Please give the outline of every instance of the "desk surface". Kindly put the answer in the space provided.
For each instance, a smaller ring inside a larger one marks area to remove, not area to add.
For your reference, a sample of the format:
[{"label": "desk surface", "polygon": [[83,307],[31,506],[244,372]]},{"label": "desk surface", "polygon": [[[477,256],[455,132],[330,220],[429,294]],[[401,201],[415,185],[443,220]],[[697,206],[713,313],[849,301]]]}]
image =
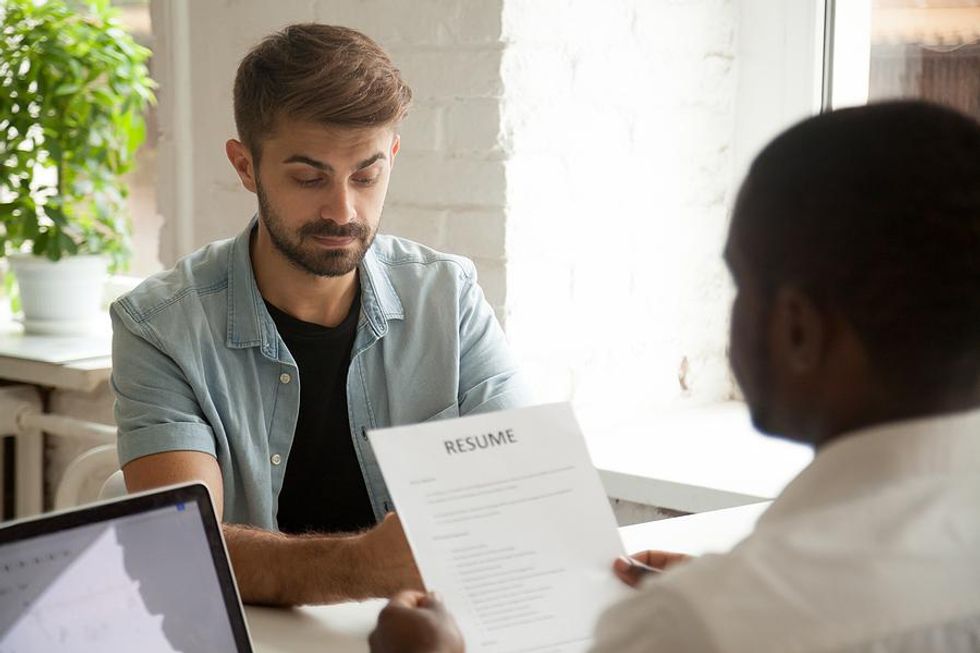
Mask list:
[{"label": "desk surface", "polygon": [[379,612],[386,603],[385,599],[328,606],[310,606],[292,609],[284,609],[246,606],[245,612],[255,653],[366,653],[368,649],[366,638],[374,627]]},{"label": "desk surface", "polygon": [[[282,609],[246,606],[246,617],[250,630],[255,653],[367,653],[366,638],[375,625],[378,612],[386,604],[382,599],[361,603]],[[769,502],[620,528],[625,548],[630,551],[654,548],[697,554],[726,551],[748,534]]]}]

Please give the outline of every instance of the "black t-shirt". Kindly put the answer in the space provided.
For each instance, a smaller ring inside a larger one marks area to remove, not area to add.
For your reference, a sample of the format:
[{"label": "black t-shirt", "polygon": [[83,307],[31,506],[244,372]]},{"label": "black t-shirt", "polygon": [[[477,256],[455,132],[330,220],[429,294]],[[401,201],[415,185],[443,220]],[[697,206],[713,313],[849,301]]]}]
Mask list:
[{"label": "black t-shirt", "polygon": [[296,319],[266,302],[266,304],[280,334],[298,366],[300,383],[300,409],[293,442],[287,461],[283,485],[279,497],[277,518],[279,529],[287,533],[323,532],[350,532],[374,525],[375,518],[352,440],[347,405],[347,378],[359,314],[360,296],[358,291],[349,314],[340,325],[330,328]]}]

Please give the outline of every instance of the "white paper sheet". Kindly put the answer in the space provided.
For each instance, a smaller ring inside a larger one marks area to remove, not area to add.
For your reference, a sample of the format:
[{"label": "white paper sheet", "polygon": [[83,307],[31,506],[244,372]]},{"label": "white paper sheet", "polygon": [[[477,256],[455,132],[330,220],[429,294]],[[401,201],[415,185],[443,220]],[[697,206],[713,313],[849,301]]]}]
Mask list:
[{"label": "white paper sheet", "polygon": [[569,404],[554,404],[410,426],[373,431],[368,434],[427,588],[439,592],[458,621],[470,652],[523,653],[550,651],[583,651],[589,646],[597,616],[626,591],[610,570],[614,559],[624,553],[612,512]]}]

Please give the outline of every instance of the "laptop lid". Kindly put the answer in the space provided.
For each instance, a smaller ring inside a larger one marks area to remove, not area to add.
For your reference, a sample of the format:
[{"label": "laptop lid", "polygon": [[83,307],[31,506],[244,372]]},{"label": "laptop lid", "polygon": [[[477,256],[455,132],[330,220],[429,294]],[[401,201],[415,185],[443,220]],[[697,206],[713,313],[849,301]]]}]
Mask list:
[{"label": "laptop lid", "polygon": [[5,653],[98,651],[108,653],[127,651],[172,652],[248,653],[252,651],[236,585],[208,491],[202,483],[172,487],[0,526],[0,650]]}]

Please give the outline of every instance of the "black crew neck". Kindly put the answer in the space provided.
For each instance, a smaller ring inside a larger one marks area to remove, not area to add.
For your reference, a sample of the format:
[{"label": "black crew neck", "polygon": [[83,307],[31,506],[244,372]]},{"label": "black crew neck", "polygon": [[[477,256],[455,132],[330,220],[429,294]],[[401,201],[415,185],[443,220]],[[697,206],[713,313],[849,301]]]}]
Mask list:
[{"label": "black crew neck", "polygon": [[311,338],[324,339],[341,338],[355,330],[360,312],[360,288],[358,287],[347,315],[341,323],[333,327],[329,327],[319,324],[301,320],[280,309],[268,301],[264,300],[266,306],[281,335],[287,335],[300,338]]}]

